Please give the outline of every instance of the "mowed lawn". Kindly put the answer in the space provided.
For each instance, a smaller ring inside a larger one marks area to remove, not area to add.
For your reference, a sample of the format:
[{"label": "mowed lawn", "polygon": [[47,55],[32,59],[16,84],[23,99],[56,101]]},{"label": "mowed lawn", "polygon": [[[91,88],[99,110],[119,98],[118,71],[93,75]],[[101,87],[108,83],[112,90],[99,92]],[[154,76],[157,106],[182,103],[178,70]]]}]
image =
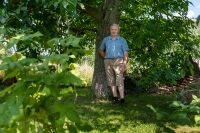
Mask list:
[{"label": "mowed lawn", "polygon": [[161,121],[156,121],[155,115],[150,108],[145,105],[150,104],[154,107],[164,111],[170,112],[169,104],[176,98],[176,94],[160,95],[143,94],[137,95],[133,95],[126,94],[125,99],[126,99],[127,107],[123,107],[119,104],[115,105],[110,104],[108,99],[102,100],[96,100],[90,92],[89,88],[78,88],[77,91],[78,97],[77,95],[76,102],[77,107],[76,109],[78,113],[82,120],[87,122],[95,128],[91,133],[109,133],[113,132],[120,133],[163,133],[165,132],[161,126],[158,125],[163,124],[172,129],[177,133],[200,133],[200,127],[196,126],[191,127],[178,125],[177,123],[168,121],[164,119]]}]

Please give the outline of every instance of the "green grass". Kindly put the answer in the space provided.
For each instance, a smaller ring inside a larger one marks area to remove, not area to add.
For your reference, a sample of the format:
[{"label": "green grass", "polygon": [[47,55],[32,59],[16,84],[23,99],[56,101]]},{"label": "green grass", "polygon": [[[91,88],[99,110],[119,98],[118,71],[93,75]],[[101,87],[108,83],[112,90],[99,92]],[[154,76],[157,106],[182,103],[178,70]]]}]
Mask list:
[{"label": "green grass", "polygon": [[[77,111],[82,120],[86,121],[95,128],[91,133],[108,133],[112,132],[123,133],[151,133],[164,132],[156,120],[155,114],[145,105],[149,104],[153,105],[155,108],[159,108],[164,111],[170,111],[169,105],[174,99],[176,95],[170,94],[172,95],[149,95],[145,94],[137,95],[126,95],[125,100],[126,98],[127,107],[123,107],[119,105],[113,105],[109,104],[109,100],[104,100],[96,101],[90,93],[89,89],[85,88],[78,88],[77,91],[78,95],[76,103],[77,105]],[[171,128],[176,132],[181,133],[195,133],[200,132],[200,128],[196,127],[181,126],[173,122],[171,122],[164,120],[159,122]]]}]

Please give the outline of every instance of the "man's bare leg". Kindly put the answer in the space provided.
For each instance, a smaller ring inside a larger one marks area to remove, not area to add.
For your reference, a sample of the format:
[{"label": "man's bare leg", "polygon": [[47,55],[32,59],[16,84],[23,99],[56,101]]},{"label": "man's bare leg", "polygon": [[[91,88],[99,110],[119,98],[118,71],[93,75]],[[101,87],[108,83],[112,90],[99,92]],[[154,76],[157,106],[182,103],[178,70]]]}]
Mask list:
[{"label": "man's bare leg", "polygon": [[116,86],[111,86],[111,89],[114,97],[117,97],[117,90]]},{"label": "man's bare leg", "polygon": [[120,95],[120,98],[123,99],[124,99],[124,86],[118,86],[119,91]]}]

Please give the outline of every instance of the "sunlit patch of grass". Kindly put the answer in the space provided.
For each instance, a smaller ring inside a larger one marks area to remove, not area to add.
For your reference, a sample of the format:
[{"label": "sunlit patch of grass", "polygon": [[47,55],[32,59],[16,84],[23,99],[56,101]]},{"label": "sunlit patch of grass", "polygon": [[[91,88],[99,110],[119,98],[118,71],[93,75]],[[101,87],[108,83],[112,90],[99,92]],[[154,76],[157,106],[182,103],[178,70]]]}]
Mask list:
[{"label": "sunlit patch of grass", "polygon": [[183,126],[179,126],[175,129],[176,133],[200,133],[200,127],[195,127]]},{"label": "sunlit patch of grass", "polygon": [[91,86],[92,82],[93,73],[94,69],[93,68],[89,63],[88,61],[84,61],[83,63],[82,61],[80,65],[79,63],[80,67],[79,66],[78,70],[80,74],[80,78],[84,79],[87,84],[87,86]]}]

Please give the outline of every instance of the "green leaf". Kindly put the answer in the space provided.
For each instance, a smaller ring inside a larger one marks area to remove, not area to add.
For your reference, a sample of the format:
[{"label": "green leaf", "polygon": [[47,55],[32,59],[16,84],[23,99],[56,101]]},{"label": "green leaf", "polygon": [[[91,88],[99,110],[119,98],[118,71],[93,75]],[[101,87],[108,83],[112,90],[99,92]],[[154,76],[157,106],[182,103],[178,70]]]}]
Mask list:
[{"label": "green leaf", "polygon": [[65,123],[65,118],[60,118],[56,121],[58,125],[64,125]]},{"label": "green leaf", "polygon": [[42,75],[31,75],[26,79],[25,80],[26,82],[30,82],[37,81],[42,79]]},{"label": "green leaf", "polygon": [[37,59],[33,58],[25,58],[23,59],[18,61],[21,65],[25,65],[29,66],[31,64],[36,64],[37,63]]},{"label": "green leaf", "polygon": [[1,64],[0,66],[0,70],[3,70],[8,69],[8,64]]},{"label": "green leaf", "polygon": [[21,7],[21,10],[25,11],[27,8],[28,7]]},{"label": "green leaf", "polygon": [[14,105],[9,108],[9,113],[12,115],[19,115],[20,113],[19,107],[21,106],[18,105]]},{"label": "green leaf", "polygon": [[6,97],[6,101],[4,102],[9,106],[13,106],[11,105],[15,104],[16,100],[16,96],[14,95],[10,95]]},{"label": "green leaf", "polygon": [[25,88],[25,82],[23,81],[18,81],[14,87],[13,90],[14,92],[23,93]]},{"label": "green leaf", "polygon": [[74,109],[68,109],[66,113],[66,116],[70,121],[80,123],[80,119],[78,114],[77,113]]},{"label": "green leaf", "polygon": [[19,40],[17,39],[11,39],[8,43],[6,48],[9,49],[19,42]]},{"label": "green leaf", "polygon": [[63,117],[64,116],[66,112],[66,108],[63,104],[59,102],[55,102],[53,107],[54,111],[54,113],[60,113],[60,117]]},{"label": "green leaf", "polygon": [[189,109],[190,112],[194,112],[199,113],[200,111],[200,107],[196,106],[191,106]]},{"label": "green leaf", "polygon": [[2,130],[4,129],[0,129],[0,133],[9,133],[5,131]]},{"label": "green leaf", "polygon": [[15,66],[15,62],[10,62],[8,65],[10,70],[14,70]]},{"label": "green leaf", "polygon": [[78,133],[78,132],[75,126],[73,125],[68,125],[70,124],[67,125],[69,133]]},{"label": "green leaf", "polygon": [[68,2],[64,1],[62,1],[62,4],[65,9],[68,5]]},{"label": "green leaf", "polygon": [[189,118],[185,117],[179,117],[177,120],[178,123],[182,125],[186,125],[191,126],[192,124]]},{"label": "green leaf", "polygon": [[5,54],[5,49],[1,49],[0,52],[0,54]]},{"label": "green leaf", "polygon": [[151,105],[149,104],[145,106],[149,107],[154,113],[157,113],[157,110]]},{"label": "green leaf", "polygon": [[12,84],[12,85],[1,91],[0,92],[0,97],[6,96],[5,95],[6,93],[10,91],[11,91],[11,89],[17,84]]},{"label": "green leaf", "polygon": [[79,43],[81,39],[82,38],[73,37],[75,36],[70,36],[70,37],[66,39],[66,43],[64,45],[65,47],[71,45],[74,47],[79,47]]},{"label": "green leaf", "polygon": [[46,95],[44,96],[49,96],[51,94],[50,89],[46,86],[44,86],[43,91],[42,89],[41,94]]},{"label": "green leaf", "polygon": [[163,112],[164,111],[160,111],[156,113],[156,119],[159,121],[160,120],[165,116],[166,116],[167,113]]},{"label": "green leaf", "polygon": [[7,73],[7,76],[6,74],[2,81],[3,83],[6,79],[16,77],[17,73],[18,75],[19,70],[20,69],[16,68],[14,70],[9,73]]},{"label": "green leaf", "polygon": [[200,124],[200,115],[195,115],[194,118],[196,124]]},{"label": "green leaf", "polygon": [[55,42],[55,38],[52,39],[47,42],[47,43],[51,48]]},{"label": "green leaf", "polygon": [[75,55],[69,55],[70,58],[76,58]]},{"label": "green leaf", "polygon": [[8,105],[6,104],[0,104],[0,115],[3,115],[8,109]]},{"label": "green leaf", "polygon": [[69,88],[65,88],[60,91],[60,94],[63,95],[70,93],[70,92],[73,93],[73,88],[71,87],[67,87]]},{"label": "green leaf", "polygon": [[4,113],[6,114],[0,115],[0,125],[4,125],[8,123],[10,120],[12,116],[8,113]]},{"label": "green leaf", "polygon": [[81,86],[82,84],[82,80],[73,74],[71,73],[70,72],[66,78],[68,80],[65,81],[64,79],[64,83],[68,83],[67,84],[69,83],[73,85]]},{"label": "green leaf", "polygon": [[29,34],[25,35],[20,39],[24,41],[26,40],[29,40],[35,37],[39,37],[44,35],[39,32],[35,32],[34,34]]},{"label": "green leaf", "polygon": [[49,75],[46,75],[44,79],[43,79],[45,83],[45,84],[50,85],[51,85],[51,79]]},{"label": "green leaf", "polygon": [[199,99],[196,95],[192,95],[192,98],[195,100],[199,100]]},{"label": "green leaf", "polygon": [[168,106],[170,107],[183,107],[184,105],[179,101],[173,101],[173,103]]},{"label": "green leaf", "polygon": [[24,70],[24,66],[23,66],[18,62],[16,62],[16,66],[17,66],[19,70],[23,72]]},{"label": "green leaf", "polygon": [[45,86],[48,88],[49,88],[50,91],[53,96],[55,97],[59,96],[59,91],[57,86],[53,85],[49,86]]},{"label": "green leaf", "polygon": [[65,103],[65,107],[68,109],[73,109],[75,107],[75,103],[73,102],[67,102],[69,103]]},{"label": "green leaf", "polygon": [[170,120],[175,120],[179,117],[179,113],[173,113],[167,118]]},{"label": "green leaf", "polygon": [[29,104],[30,100],[30,96],[29,95],[20,96],[23,98],[22,102],[23,106],[25,106]]},{"label": "green leaf", "polygon": [[57,8],[57,7],[59,3],[60,2],[54,2],[54,7]]},{"label": "green leaf", "polygon": [[93,130],[93,127],[86,123],[80,122],[82,123],[75,123],[76,126],[80,131],[89,132]]}]

